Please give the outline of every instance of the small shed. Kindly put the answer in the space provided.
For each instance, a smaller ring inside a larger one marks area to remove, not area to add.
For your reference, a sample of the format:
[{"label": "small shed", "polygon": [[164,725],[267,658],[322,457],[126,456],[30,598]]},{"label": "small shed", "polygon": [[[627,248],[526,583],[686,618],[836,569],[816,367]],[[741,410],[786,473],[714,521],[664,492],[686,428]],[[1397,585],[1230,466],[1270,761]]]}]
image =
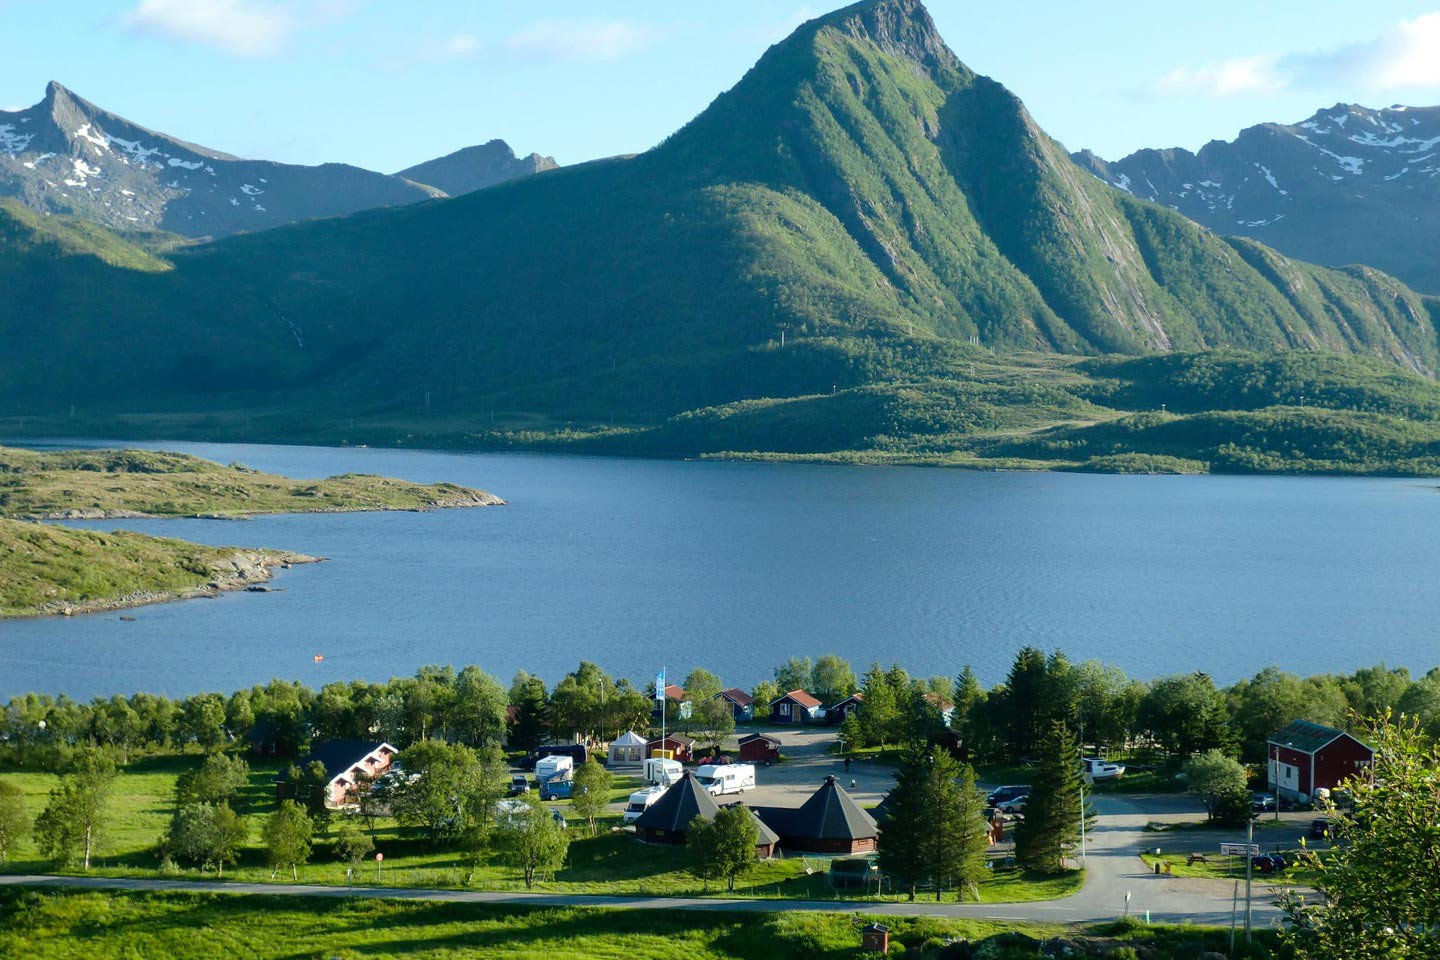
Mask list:
[{"label": "small shed", "polygon": [[693,762],[695,742],[693,738],[678,734],[667,734],[663,739],[657,738],[647,742],[645,752],[647,757],[668,756],[683,763]]},{"label": "small shed", "polygon": [[875,819],[854,801],[831,774],[813,795],[799,808],[762,807],[756,809],[762,820],[778,834],[784,847],[791,851],[852,855],[872,852],[876,849],[878,829]]},{"label": "small shed", "polygon": [[888,954],[890,927],[877,922],[873,922],[861,928],[862,943],[861,947],[863,951],[884,954]]},{"label": "small shed", "polygon": [[794,725],[817,722],[824,718],[824,710],[820,701],[805,691],[796,689],[788,692],[777,698],[768,705],[771,723]]},{"label": "small shed", "polygon": [[611,743],[607,755],[607,764],[612,767],[619,766],[638,766],[642,764],[647,754],[647,740],[632,730],[627,731]]},{"label": "small shed", "polygon": [[864,697],[863,692],[856,692],[826,709],[826,719],[828,723],[837,725],[841,723],[851,714],[857,712],[863,703]]},{"label": "small shed", "polygon": [[1268,740],[1268,782],[1270,791],[1302,803],[1310,801],[1318,789],[1332,789],[1369,766],[1373,759],[1373,749],[1344,731],[1303,720],[1295,720]]},{"label": "small shed", "polygon": [[744,722],[752,719],[754,714],[754,700],[752,696],[739,688],[730,688],[720,692],[713,699],[721,699],[725,701],[735,722]]},{"label": "small shed", "polygon": [[766,763],[779,761],[781,742],[778,738],[767,734],[755,733],[739,738],[738,749],[739,758],[741,762],[757,763]]},{"label": "small shed", "polygon": [[637,838],[648,843],[679,845],[686,843],[687,827],[697,816],[712,820],[719,808],[709,793],[699,785],[690,771],[686,771],[678,781],[670,786],[635,822]]}]

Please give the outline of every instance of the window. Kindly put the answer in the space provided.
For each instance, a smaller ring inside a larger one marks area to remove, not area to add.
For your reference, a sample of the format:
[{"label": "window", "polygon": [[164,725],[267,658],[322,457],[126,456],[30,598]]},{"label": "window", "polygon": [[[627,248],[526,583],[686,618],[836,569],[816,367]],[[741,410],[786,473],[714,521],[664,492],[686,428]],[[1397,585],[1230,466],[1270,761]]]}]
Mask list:
[{"label": "window", "polygon": [[779,714],[782,716],[790,716],[790,704],[788,701],[779,703]]}]

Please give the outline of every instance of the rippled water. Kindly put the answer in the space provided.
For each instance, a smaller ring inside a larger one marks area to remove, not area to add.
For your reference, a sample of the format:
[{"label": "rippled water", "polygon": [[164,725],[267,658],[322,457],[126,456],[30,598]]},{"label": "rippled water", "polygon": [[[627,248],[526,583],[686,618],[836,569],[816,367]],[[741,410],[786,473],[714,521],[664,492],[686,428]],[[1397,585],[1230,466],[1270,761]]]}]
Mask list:
[{"label": "rippled water", "polygon": [[329,557],[330,562],[280,573],[277,594],[240,594],[139,608],[128,623],[111,614],[0,623],[0,698],[31,689],[83,697],[144,689],[172,694],[231,689],[278,676],[319,684],[340,678],[384,679],[429,663],[476,663],[505,679],[521,667],[553,680],[585,657],[640,681],[665,664],[675,676],[698,664],[747,687],[787,656],[838,652],[858,665],[897,660],[916,674],[953,674],[969,661],[987,682],[998,681],[1020,645],[1062,646],[1074,659],[1100,657],[1142,677],[1198,668],[1227,682],[1272,663],[1301,672],[1346,670],[1383,659],[1424,671],[1440,661],[1435,642],[1440,596],[1440,495],[1433,480],[1102,476],[640,460],[268,446],[169,443],[150,444],[299,477],[359,471],[483,487],[511,501],[509,507],[435,512],[275,516],[240,522],[189,520],[98,522],[209,543],[276,547]]}]

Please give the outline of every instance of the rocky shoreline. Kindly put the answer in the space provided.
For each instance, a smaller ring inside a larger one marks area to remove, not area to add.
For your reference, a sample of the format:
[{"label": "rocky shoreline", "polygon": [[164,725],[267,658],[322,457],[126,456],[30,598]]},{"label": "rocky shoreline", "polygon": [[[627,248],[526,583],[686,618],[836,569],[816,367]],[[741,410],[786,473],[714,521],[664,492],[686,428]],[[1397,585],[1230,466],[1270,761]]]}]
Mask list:
[{"label": "rocky shoreline", "polygon": [[218,562],[214,570],[215,576],[209,582],[187,590],[157,591],[141,591],[116,597],[81,602],[52,601],[19,616],[69,616],[108,612],[183,599],[214,598],[225,592],[252,590],[259,592],[269,589],[264,586],[274,577],[274,569],[288,569],[293,565],[323,562],[326,558],[279,551],[257,550],[239,550]]}]

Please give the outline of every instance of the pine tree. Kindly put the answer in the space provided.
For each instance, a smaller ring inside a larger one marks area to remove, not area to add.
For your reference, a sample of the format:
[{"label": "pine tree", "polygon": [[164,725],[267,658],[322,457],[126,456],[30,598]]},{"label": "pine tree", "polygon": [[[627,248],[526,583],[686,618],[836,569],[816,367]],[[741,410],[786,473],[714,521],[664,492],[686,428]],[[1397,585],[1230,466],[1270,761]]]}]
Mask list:
[{"label": "pine tree", "polygon": [[1046,711],[1046,658],[1041,650],[1027,645],[1018,652],[1007,677],[1004,696],[1007,744],[1012,759],[1022,758],[1031,752],[1037,735],[1044,729],[1043,719]]},{"label": "pine tree", "polygon": [[972,749],[970,742],[974,736],[974,728],[975,714],[985,699],[985,692],[969,664],[966,664],[955,682],[951,699],[955,705],[951,726],[967,747]]},{"label": "pine tree", "polygon": [[894,743],[893,731],[899,717],[899,706],[886,673],[876,662],[867,672],[862,682],[863,704],[857,712],[864,741],[867,745],[883,745],[888,742]]},{"label": "pine tree", "polygon": [[933,813],[928,795],[929,779],[929,760],[921,751],[911,750],[903,755],[894,773],[896,782],[886,800],[884,821],[878,825],[877,856],[880,868],[892,884],[906,890],[910,901],[914,901],[917,887],[930,877],[927,855],[929,822]]},{"label": "pine tree", "polygon": [[1024,868],[1043,873],[1054,873],[1065,869],[1065,854],[1078,842],[1080,826],[1081,776],[1077,747],[1072,733],[1064,723],[1055,722],[1043,733],[1037,745],[1038,763],[1025,807],[1023,820],[1015,831],[1016,858]]},{"label": "pine tree", "polygon": [[944,887],[953,886],[963,893],[964,889],[984,877],[989,828],[983,816],[984,800],[976,786],[973,769],[956,761],[947,751],[934,750],[930,756],[926,781],[928,816],[923,822],[928,832],[925,857],[931,878],[936,882],[936,901],[940,900]]}]

